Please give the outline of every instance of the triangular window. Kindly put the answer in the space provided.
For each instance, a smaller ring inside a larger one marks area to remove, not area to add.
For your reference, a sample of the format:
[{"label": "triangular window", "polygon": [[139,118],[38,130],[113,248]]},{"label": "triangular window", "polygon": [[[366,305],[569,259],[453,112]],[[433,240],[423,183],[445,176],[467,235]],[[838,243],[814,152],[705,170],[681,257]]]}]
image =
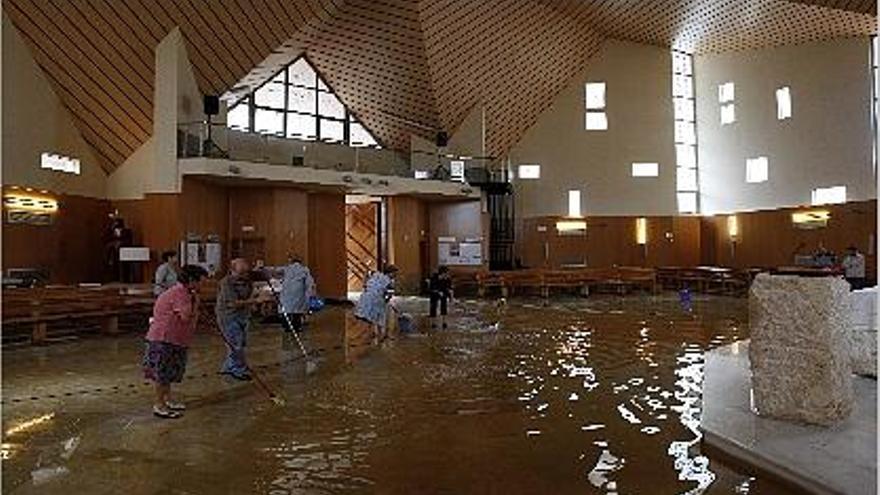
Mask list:
[{"label": "triangular window", "polygon": [[298,139],[343,143],[352,146],[379,146],[378,142],[372,135],[345,106],[326,84],[304,57],[300,57],[282,70],[271,79],[230,107],[227,116],[227,126],[234,129]]}]

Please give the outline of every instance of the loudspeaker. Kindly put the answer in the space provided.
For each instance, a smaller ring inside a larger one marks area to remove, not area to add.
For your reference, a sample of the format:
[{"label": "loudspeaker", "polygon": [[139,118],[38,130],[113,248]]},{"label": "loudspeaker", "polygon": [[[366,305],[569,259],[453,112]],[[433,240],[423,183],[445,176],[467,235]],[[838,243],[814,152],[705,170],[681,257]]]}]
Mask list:
[{"label": "loudspeaker", "polygon": [[448,134],[444,131],[439,131],[436,135],[436,146],[439,147],[446,147],[448,144]]},{"label": "loudspeaker", "polygon": [[220,105],[220,98],[216,95],[205,95],[203,99],[204,115],[216,115],[219,113]]}]

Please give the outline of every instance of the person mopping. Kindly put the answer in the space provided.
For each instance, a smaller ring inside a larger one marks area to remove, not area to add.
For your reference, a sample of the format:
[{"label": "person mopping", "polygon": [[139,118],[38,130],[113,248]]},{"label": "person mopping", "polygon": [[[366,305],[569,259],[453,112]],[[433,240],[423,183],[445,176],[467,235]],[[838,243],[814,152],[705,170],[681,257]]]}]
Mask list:
[{"label": "person mopping", "polygon": [[279,312],[286,314],[286,318],[282,317],[282,322],[285,332],[302,332],[304,319],[309,310],[310,298],[316,293],[315,282],[308,267],[304,265],[302,258],[297,254],[289,256],[289,264],[281,269],[282,281],[279,297],[280,305]]},{"label": "person mopping", "polygon": [[199,313],[201,281],[207,274],[205,270],[198,266],[185,266],[177,274],[177,282],[159,295],[154,305],[150,327],[145,337],[146,347],[143,359],[143,370],[145,378],[155,383],[156,394],[152,413],[159,418],[171,419],[180,417],[185,409],[185,404],[171,401],[171,384],[181,382],[186,370],[188,348],[195,332]]},{"label": "person mopping", "polygon": [[432,330],[437,328],[436,322],[438,315],[438,305],[440,312],[440,321],[443,329],[447,329],[447,323],[446,319],[448,311],[448,304],[453,298],[452,280],[447,266],[440,266],[437,271],[430,277],[428,286],[430,306],[429,313]]},{"label": "person mopping", "polygon": [[248,370],[245,357],[245,350],[247,339],[247,331],[251,313],[251,306],[269,301],[271,296],[261,297],[253,297],[254,289],[250,274],[250,264],[245,258],[237,258],[230,261],[230,273],[220,281],[215,310],[217,321],[225,337],[228,353],[221,367],[220,374],[226,374],[238,380],[247,381],[252,379]]},{"label": "person mopping", "polygon": [[388,264],[381,272],[375,272],[369,276],[364,285],[364,290],[354,310],[354,317],[372,328],[374,337],[374,343],[384,340],[387,315],[387,306],[394,292],[393,285],[398,269],[393,265]]}]

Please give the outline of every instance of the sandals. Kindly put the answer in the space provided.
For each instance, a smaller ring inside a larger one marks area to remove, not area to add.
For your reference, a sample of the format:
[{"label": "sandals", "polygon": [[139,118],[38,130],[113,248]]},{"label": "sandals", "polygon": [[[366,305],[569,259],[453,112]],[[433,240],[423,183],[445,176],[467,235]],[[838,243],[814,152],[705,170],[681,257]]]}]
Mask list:
[{"label": "sandals", "polygon": [[168,408],[164,409],[164,410],[156,406],[153,406],[153,415],[159,418],[164,419],[176,419],[181,417],[183,415],[179,412],[175,411]]}]

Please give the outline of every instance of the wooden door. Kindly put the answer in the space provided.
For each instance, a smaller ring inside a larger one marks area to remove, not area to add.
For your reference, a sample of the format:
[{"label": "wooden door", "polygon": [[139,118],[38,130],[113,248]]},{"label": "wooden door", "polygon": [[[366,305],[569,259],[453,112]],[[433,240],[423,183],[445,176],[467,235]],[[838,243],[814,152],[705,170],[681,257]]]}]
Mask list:
[{"label": "wooden door", "polygon": [[367,274],[371,271],[377,269],[378,253],[377,219],[378,209],[376,203],[346,204],[346,248],[348,291],[361,291]]}]

